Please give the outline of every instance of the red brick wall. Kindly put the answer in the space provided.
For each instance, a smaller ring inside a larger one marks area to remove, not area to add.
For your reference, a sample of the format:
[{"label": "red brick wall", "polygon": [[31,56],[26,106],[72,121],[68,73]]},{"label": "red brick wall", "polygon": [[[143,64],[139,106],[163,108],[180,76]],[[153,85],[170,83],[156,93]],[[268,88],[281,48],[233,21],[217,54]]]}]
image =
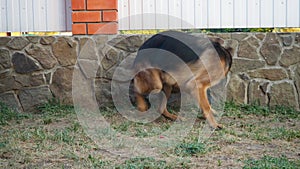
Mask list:
[{"label": "red brick wall", "polygon": [[118,15],[117,10],[118,12],[117,0],[72,0],[72,11],[73,9],[72,18],[73,23],[72,28],[73,35],[82,35],[103,34],[116,34],[118,31]]}]

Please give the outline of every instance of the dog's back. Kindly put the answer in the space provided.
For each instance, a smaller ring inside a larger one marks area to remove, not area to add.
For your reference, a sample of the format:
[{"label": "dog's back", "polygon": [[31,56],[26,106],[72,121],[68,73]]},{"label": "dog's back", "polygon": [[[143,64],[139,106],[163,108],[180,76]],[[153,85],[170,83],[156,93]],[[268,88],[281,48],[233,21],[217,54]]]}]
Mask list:
[{"label": "dog's back", "polygon": [[[154,54],[159,55],[159,51],[155,52],[155,49],[163,50],[171,53],[175,56],[181,59],[184,63],[188,63],[190,64],[195,62],[199,60],[202,55],[204,51],[211,50],[216,51],[220,60],[225,63],[224,71],[227,73],[231,66],[232,62],[231,53],[230,55],[231,49],[226,49],[222,46],[218,40],[212,40],[208,41],[208,39],[204,38],[199,38],[185,33],[174,31],[167,31],[155,35],[150,38],[139,48],[138,54],[135,60],[134,65],[142,64],[146,62],[152,66],[156,66],[156,64],[161,62],[161,60],[149,59],[142,54],[141,55],[141,51],[147,49],[154,49],[153,52]],[[165,56],[160,56],[163,57]]]},{"label": "dog's back", "polygon": [[[197,38],[193,36],[179,32],[171,31],[167,31],[153,36],[144,43],[139,49],[140,52],[140,50],[149,49],[161,49],[172,53],[178,57],[186,63],[195,61],[199,58],[198,56],[203,52],[202,47],[198,48],[194,47],[195,51],[192,47],[197,45]],[[138,54],[137,58],[138,60],[140,56]]]}]

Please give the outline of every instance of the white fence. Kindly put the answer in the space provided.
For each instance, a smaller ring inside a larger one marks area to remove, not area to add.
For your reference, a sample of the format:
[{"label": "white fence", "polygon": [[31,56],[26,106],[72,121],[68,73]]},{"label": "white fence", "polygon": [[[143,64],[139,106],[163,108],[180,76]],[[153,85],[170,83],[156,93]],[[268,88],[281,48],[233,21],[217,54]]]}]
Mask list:
[{"label": "white fence", "polygon": [[122,30],[147,29],[178,29],[201,28],[253,28],[276,27],[300,27],[300,5],[299,0],[119,0],[119,29]]},{"label": "white fence", "polygon": [[71,31],[71,27],[72,22],[71,17],[72,10],[71,9],[71,0],[0,0],[0,32],[20,32],[43,31]]},{"label": "white fence", "polygon": [[[243,28],[286,27],[300,27],[300,4],[299,0],[119,0],[119,30],[149,29],[173,29],[214,28]],[[0,0],[0,32],[20,32],[43,31],[71,31],[72,26],[71,12],[71,0]]]}]

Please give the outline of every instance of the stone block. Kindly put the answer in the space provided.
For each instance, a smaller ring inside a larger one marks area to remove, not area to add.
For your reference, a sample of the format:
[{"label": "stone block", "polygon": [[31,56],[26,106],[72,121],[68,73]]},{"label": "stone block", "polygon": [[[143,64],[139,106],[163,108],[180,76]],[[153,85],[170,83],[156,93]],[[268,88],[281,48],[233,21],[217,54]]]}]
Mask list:
[{"label": "stone block", "polygon": [[80,69],[86,78],[95,78],[97,76],[97,72],[100,66],[97,62],[98,61],[92,60],[87,60],[79,59],[78,62],[77,62],[80,68]]},{"label": "stone block", "polygon": [[291,35],[287,35],[285,36],[281,36],[281,38],[283,46],[288,47],[292,45],[293,41],[293,39]]},{"label": "stone block", "polygon": [[265,62],[260,60],[253,60],[237,58],[234,58],[233,61],[231,71],[235,73],[243,72],[252,70],[264,67],[265,66]]},{"label": "stone block", "polygon": [[283,54],[282,55],[280,61],[279,59],[279,64],[284,67],[288,67],[292,65],[296,64],[300,62],[300,47],[293,47],[292,49],[288,49],[284,50]]},{"label": "stone block", "polygon": [[106,80],[102,79],[96,79],[95,82],[94,91],[95,89],[95,96],[99,106],[106,106],[112,104],[113,100],[112,101],[111,86],[111,81]]},{"label": "stone block", "polygon": [[232,37],[231,35],[232,39],[234,39],[240,41],[242,41],[243,40],[249,36],[249,34],[243,33],[234,33],[233,35],[232,33]]},{"label": "stone block", "polygon": [[[113,64],[111,64],[112,66],[107,69],[104,69],[102,72],[103,77],[110,79],[112,79],[114,75],[115,80],[126,81],[128,81],[128,76],[132,74],[132,66],[136,55],[135,54],[131,54],[127,55],[126,53],[120,52],[118,56],[118,58],[117,62],[110,62]],[[116,70],[118,70],[118,74],[116,74]],[[126,60],[123,59],[126,58]],[[122,63],[121,65],[119,64]],[[102,63],[103,65],[103,62]]]},{"label": "stone block", "polygon": [[262,33],[259,33],[255,34],[255,37],[259,39],[261,41],[265,38],[266,34]]},{"label": "stone block", "polygon": [[33,75],[25,75],[19,74],[21,75],[16,75],[14,76],[15,80],[15,81],[19,86],[24,87],[30,87],[44,85],[45,83],[44,76],[43,74]]},{"label": "stone block", "polygon": [[0,46],[4,46],[11,40],[10,37],[0,37]]},{"label": "stone block", "polygon": [[52,44],[52,48],[54,56],[56,57],[59,63],[63,66],[68,66],[75,65],[77,57],[77,52],[76,47],[77,49],[77,43],[71,39],[69,38],[59,37],[56,42]]},{"label": "stone block", "polygon": [[44,45],[50,45],[51,44],[55,41],[55,37],[49,36],[47,37],[42,37],[40,41],[41,44]]},{"label": "stone block", "polygon": [[46,69],[50,69],[54,67],[58,63],[57,61],[51,52],[50,49],[44,47],[40,45],[31,45],[31,47],[27,49],[26,50],[27,53],[39,62],[42,66],[42,67]]},{"label": "stone block", "polygon": [[269,96],[270,102],[270,106],[282,105],[285,106],[293,107],[297,109],[299,108],[299,104],[297,102],[297,92],[294,86],[294,84],[286,81],[278,83],[272,85],[270,89]]},{"label": "stone block", "polygon": [[1,93],[13,90],[14,89],[19,89],[19,87],[17,87],[17,83],[16,83],[14,78],[11,73],[11,71],[7,71],[5,72],[0,74],[0,93]]},{"label": "stone block", "polygon": [[298,93],[299,100],[298,98],[299,101],[300,99],[300,92],[299,94],[300,88],[300,64],[296,65],[293,69],[292,67],[292,79],[293,79],[296,86]]},{"label": "stone block", "polygon": [[26,73],[30,73],[41,69],[39,68],[38,64],[35,61],[24,54],[23,53],[15,52],[12,57],[12,61],[14,68],[17,73],[25,74]]},{"label": "stone block", "polygon": [[146,39],[142,36],[138,35],[134,35],[130,36],[119,36],[109,41],[108,40],[108,44],[112,46],[121,50],[123,50],[129,52],[134,52],[138,51],[139,47],[144,43]]},{"label": "stone block", "polygon": [[295,40],[295,44],[300,45],[300,33],[296,33]]},{"label": "stone block", "polygon": [[262,46],[260,51],[262,55],[266,61],[268,65],[275,65],[280,57],[281,53],[281,48],[278,40],[277,39],[276,35],[272,33],[268,33],[270,34],[267,34],[266,38],[265,38],[263,46]]},{"label": "stone block", "polygon": [[92,39],[88,38],[81,38],[79,41],[80,52],[79,53],[79,59],[80,59],[96,60],[97,62],[98,58],[96,51],[96,44]]},{"label": "stone block", "polygon": [[[5,69],[7,70],[0,71],[0,79],[7,78],[5,77],[11,76],[12,72],[12,70],[10,69]],[[0,82],[1,82],[1,81],[0,80]]]},{"label": "stone block", "polygon": [[231,100],[237,103],[245,103],[246,98],[247,98],[246,94],[247,82],[243,80],[238,76],[240,75],[235,74],[231,76],[227,87],[227,100]]},{"label": "stone block", "polygon": [[3,70],[10,68],[12,66],[10,54],[9,50],[4,49],[0,49],[0,71]]},{"label": "stone block", "polygon": [[9,91],[11,92],[8,92],[0,94],[0,102],[4,103],[4,104],[13,109],[20,112],[23,111],[21,104],[20,104],[17,96],[13,91]]},{"label": "stone block", "polygon": [[21,50],[26,47],[29,43],[30,42],[26,39],[22,37],[14,37],[16,38],[12,38],[12,40],[8,42],[7,46],[12,49],[17,50]]},{"label": "stone block", "polygon": [[288,74],[287,73],[284,69],[280,68],[265,68],[261,69],[257,69],[251,72],[248,72],[248,75],[252,78],[258,78],[265,79],[273,81],[276,81],[286,79],[288,78]]},{"label": "stone block", "polygon": [[240,42],[238,53],[238,57],[242,57],[252,59],[259,59],[259,54],[257,52],[257,48],[259,47],[259,43],[258,40],[253,37],[251,37],[247,39]]},{"label": "stone block", "polygon": [[108,42],[109,36],[103,35],[94,35],[93,38],[96,44],[97,49],[102,49],[106,44]]},{"label": "stone block", "polygon": [[249,83],[248,92],[248,102],[249,104],[258,103],[261,105],[266,106],[268,105],[267,86],[270,84],[267,82],[261,82],[253,80]]},{"label": "stone block", "polygon": [[27,112],[35,111],[38,106],[49,101],[53,97],[50,90],[48,86],[39,86],[41,87],[28,88],[24,88],[20,90],[19,96],[20,102],[22,106],[24,111]]},{"label": "stone block", "polygon": [[68,104],[72,104],[72,86],[73,70],[75,69],[71,68],[58,68],[54,73],[52,77],[52,83],[50,86],[50,88],[54,96],[59,99],[62,103]]},{"label": "stone block", "polygon": [[119,62],[120,62],[119,59],[119,51],[114,48],[108,46],[102,50],[103,54],[104,57],[102,58],[101,63],[104,70],[108,70],[113,67]]},{"label": "stone block", "polygon": [[39,43],[40,39],[40,37],[38,36],[29,36],[28,35],[27,40],[29,40],[29,42],[30,42],[34,44],[35,44]]}]

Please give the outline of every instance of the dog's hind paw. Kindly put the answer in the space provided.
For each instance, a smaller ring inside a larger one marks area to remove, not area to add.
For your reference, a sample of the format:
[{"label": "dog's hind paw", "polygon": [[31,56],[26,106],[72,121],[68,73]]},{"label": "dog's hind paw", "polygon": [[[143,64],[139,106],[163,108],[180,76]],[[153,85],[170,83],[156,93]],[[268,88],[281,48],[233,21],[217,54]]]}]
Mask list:
[{"label": "dog's hind paw", "polygon": [[210,126],[215,130],[219,130],[223,129],[223,125],[221,124],[216,123],[216,124]]}]

